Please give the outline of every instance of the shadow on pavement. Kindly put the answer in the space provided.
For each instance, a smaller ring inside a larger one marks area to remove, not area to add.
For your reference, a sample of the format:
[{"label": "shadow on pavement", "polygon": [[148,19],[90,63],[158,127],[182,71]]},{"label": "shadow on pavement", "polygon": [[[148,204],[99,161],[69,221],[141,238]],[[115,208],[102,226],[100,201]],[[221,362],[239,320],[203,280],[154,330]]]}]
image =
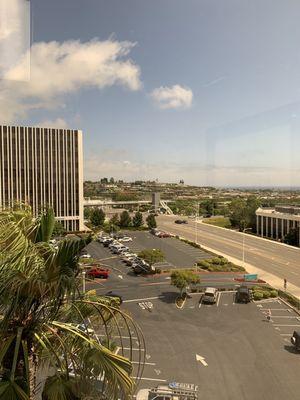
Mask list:
[{"label": "shadow on pavement", "polygon": [[164,302],[168,304],[175,303],[175,299],[177,298],[179,294],[176,292],[162,292],[159,298],[162,302]]},{"label": "shadow on pavement", "polygon": [[286,345],[285,344],[284,349],[287,351],[292,354],[296,354],[298,355],[300,354],[299,350],[298,352],[295,347],[291,345]]}]

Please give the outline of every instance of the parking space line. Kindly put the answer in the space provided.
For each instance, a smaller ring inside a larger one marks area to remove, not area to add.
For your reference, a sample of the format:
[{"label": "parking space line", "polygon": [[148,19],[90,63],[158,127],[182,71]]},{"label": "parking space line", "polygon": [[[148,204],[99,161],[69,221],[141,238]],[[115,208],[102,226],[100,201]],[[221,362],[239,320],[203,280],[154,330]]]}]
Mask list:
[{"label": "parking space line", "polygon": [[[146,362],[144,362],[143,365],[156,366],[156,363]],[[140,364],[140,362],[136,361],[131,361],[132,364]]]},{"label": "parking space line", "polygon": [[259,309],[264,310],[279,311],[285,311],[292,312],[288,309],[282,308],[271,308],[267,307],[269,308],[261,308]]},{"label": "parking space line", "polygon": [[289,334],[284,333],[283,335],[282,333],[279,335],[284,336],[292,336],[292,333],[287,333]]},{"label": "parking space line", "polygon": [[136,351],[143,351],[144,353],[145,349],[141,348],[140,349],[138,348],[128,348],[130,347],[126,348],[128,347],[123,347],[123,350],[126,350],[131,351],[129,350]]},{"label": "parking space line", "polygon": [[159,299],[162,296],[154,296],[156,297],[142,298],[136,299],[124,300],[123,303],[137,302],[151,300]]},{"label": "parking space line", "polygon": [[219,304],[221,296],[221,292],[218,293],[217,304],[216,304],[218,308]]},{"label": "parking space line", "polygon": [[[121,337],[123,339],[130,339],[135,340],[139,339],[137,337],[133,337],[132,335],[132,337],[128,336],[114,336],[114,338],[118,338]],[[107,335],[102,334],[98,334],[95,336],[100,337],[107,337]]]},{"label": "parking space line", "polygon": [[293,327],[300,327],[300,324],[273,324],[274,326],[279,327],[290,327],[288,326]]},{"label": "parking space line", "polygon": [[272,318],[279,318],[294,319],[298,319],[298,317],[294,316],[278,316],[272,315]]},{"label": "parking space line", "polygon": [[149,381],[163,382],[167,382],[167,380],[163,379],[154,378],[138,377],[132,377],[133,379],[137,379]]}]

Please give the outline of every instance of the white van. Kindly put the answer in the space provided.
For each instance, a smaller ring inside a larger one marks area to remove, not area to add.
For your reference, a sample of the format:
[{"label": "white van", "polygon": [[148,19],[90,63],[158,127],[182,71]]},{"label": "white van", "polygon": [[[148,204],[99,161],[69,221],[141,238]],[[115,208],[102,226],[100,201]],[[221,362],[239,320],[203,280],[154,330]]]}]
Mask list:
[{"label": "white van", "polygon": [[218,289],[211,287],[207,287],[205,290],[204,294],[202,298],[202,302],[212,304],[216,302],[218,293]]}]

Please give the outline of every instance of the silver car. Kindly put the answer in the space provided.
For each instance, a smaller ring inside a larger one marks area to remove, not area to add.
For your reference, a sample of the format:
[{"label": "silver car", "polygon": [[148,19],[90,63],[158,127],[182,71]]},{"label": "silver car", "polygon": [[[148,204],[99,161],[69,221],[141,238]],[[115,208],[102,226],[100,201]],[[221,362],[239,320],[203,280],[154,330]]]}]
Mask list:
[{"label": "silver car", "polygon": [[205,290],[204,294],[202,298],[202,302],[205,303],[213,304],[216,302],[218,293],[218,289],[211,287],[207,287]]}]

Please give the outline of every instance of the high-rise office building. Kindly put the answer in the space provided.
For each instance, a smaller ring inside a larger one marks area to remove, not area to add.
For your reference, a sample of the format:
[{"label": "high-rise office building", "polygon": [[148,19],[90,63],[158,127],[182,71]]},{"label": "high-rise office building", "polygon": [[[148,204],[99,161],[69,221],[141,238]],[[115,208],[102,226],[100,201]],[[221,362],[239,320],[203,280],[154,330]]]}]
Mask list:
[{"label": "high-rise office building", "polygon": [[34,127],[6,126],[0,126],[0,207],[9,207],[16,203],[29,203],[35,216],[46,206],[51,206],[54,210],[56,217],[68,231],[83,230],[83,165],[82,132],[77,130]]}]

